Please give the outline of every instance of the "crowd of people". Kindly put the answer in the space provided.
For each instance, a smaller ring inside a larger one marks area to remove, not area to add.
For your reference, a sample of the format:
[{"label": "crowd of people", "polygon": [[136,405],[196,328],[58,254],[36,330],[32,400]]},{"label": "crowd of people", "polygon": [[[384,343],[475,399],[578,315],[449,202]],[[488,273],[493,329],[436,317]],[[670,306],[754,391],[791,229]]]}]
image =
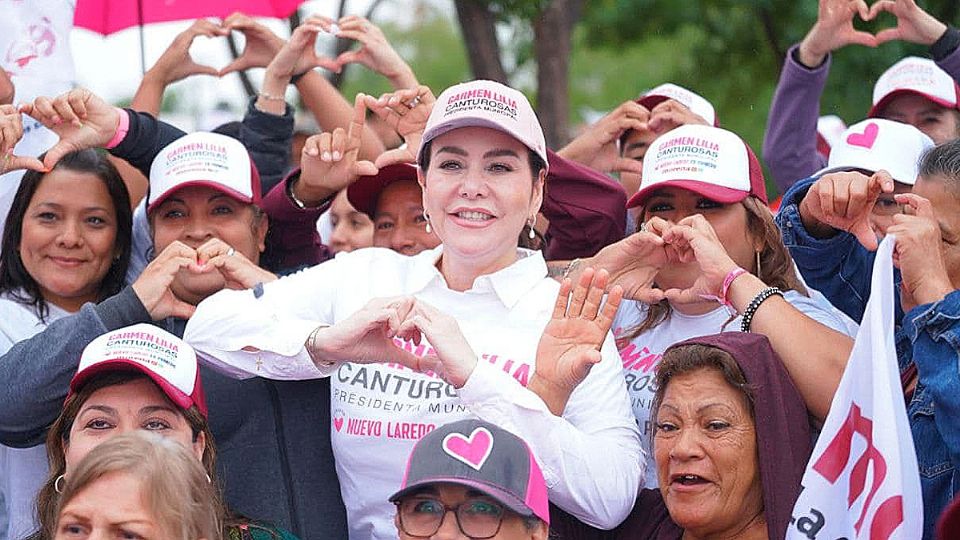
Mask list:
[{"label": "crowd of people", "polygon": [[[239,12],[219,22],[199,20],[176,38],[144,78],[130,108],[117,108],[84,88],[52,89],[26,101],[0,69],[0,180],[15,182],[0,250],[0,540],[134,538],[154,540],[469,538],[526,539],[784,539],[809,458],[843,375],[867,303],[879,240],[895,234],[896,350],[923,497],[923,539],[956,538],[960,520],[948,508],[960,486],[960,80],[960,30],[934,18],[910,0],[821,0],[818,18],[802,42],[789,50],[772,104],[761,157],[783,195],[777,210],[768,196],[761,160],[740,136],[719,126],[722,114],[703,96],[668,81],[617,107],[561,149],[550,149],[526,95],[499,82],[473,79],[441,90],[424,87],[376,25],[361,17],[308,17],[286,40]],[[194,38],[244,33],[248,51],[225,71],[265,68],[262,84],[240,121],[189,134],[157,118],[166,85],[203,70],[188,59]],[[852,44],[875,46],[894,39],[929,46],[931,58],[905,57],[878,77],[866,117],[847,128],[824,154],[817,150],[819,104],[833,51]],[[316,68],[336,69],[357,63],[389,79],[394,92],[343,97]],[[286,89],[292,84],[321,130],[297,135]],[[325,31],[359,44],[334,60],[316,56],[313,43]],[[871,20],[882,11],[897,16],[898,27],[874,35],[853,29],[853,17]],[[22,151],[30,121],[53,135],[43,154]]]}]

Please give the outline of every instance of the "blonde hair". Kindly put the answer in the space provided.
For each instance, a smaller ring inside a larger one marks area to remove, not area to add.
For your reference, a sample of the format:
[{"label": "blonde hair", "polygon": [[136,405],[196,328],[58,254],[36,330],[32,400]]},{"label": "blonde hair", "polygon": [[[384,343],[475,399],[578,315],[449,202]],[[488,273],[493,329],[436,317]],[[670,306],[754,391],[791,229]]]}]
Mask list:
[{"label": "blonde hair", "polygon": [[[48,431],[46,443],[49,466],[48,478],[38,493],[36,513],[40,528],[38,539],[49,540],[55,538],[55,529],[61,497],[56,488],[57,479],[66,473],[66,449],[73,424],[83,405],[92,394],[103,388],[127,383],[137,380],[149,380],[144,374],[134,371],[114,371],[101,374],[87,382],[78,391],[67,398],[60,415]],[[194,442],[203,432],[205,441],[201,464],[210,478],[216,479],[216,451],[207,419],[194,406],[187,410],[179,409],[192,429]],[[216,496],[222,509],[222,499],[218,488]]]},{"label": "blonde hair", "polygon": [[[773,218],[773,214],[765,204],[754,196],[749,196],[740,202],[747,212],[747,229],[750,235],[762,245],[759,253],[760,267],[750,271],[767,285],[779,288],[784,291],[793,290],[808,297],[808,292],[797,276],[797,271],[787,248],[784,246],[779,228]],[[669,303],[665,300],[648,307],[646,318],[638,325],[628,330],[617,342],[623,343],[629,342],[644,332],[654,328],[669,318],[671,310]],[[640,216],[645,211],[641,208]]]},{"label": "blonde hair", "polygon": [[139,431],[115,437],[99,445],[84,457],[66,481],[58,506],[58,522],[64,508],[87,487],[108,474],[121,473],[135,477],[139,482],[144,501],[163,532],[163,537],[172,540],[220,540],[221,516],[215,487],[207,476],[202,465],[190,451],[181,444],[148,432]]}]

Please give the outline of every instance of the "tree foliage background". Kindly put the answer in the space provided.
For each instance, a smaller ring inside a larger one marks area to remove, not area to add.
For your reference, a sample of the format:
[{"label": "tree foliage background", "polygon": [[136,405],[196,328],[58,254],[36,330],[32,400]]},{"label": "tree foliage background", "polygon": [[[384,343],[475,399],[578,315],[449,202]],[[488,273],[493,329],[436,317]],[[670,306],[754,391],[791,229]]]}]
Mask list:
[{"label": "tree foliage background", "polygon": [[[800,41],[815,21],[818,7],[816,0],[586,0],[581,3],[573,29],[568,82],[570,136],[583,123],[662,82],[672,81],[702,94],[716,106],[721,125],[740,134],[759,151],[770,102],[783,59],[790,46]],[[403,27],[376,20],[424,83],[436,91],[472,76],[458,21],[429,1],[416,3],[415,25]],[[837,115],[850,124],[864,117],[870,105],[873,82],[885,69],[906,54],[927,55],[925,47],[895,42],[873,49],[853,45],[835,53],[820,112]],[[486,3],[496,16],[498,40],[503,64],[511,84],[525,92],[533,100],[551,88],[537,88],[533,21],[556,0],[465,0]],[[363,69],[348,72],[343,89],[349,95],[359,90],[370,93],[390,91],[386,82]],[[945,23],[957,25],[960,8],[959,0],[919,0],[919,5]],[[855,23],[858,28],[873,31],[897,25],[893,17],[883,13],[876,21]]]}]

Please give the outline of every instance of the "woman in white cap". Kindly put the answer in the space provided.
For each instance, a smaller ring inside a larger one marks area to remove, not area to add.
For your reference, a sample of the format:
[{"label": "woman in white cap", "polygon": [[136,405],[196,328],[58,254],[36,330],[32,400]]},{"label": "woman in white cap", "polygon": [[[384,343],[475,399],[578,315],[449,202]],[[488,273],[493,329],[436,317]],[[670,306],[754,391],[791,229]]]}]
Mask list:
[{"label": "woman in white cap", "polygon": [[[623,371],[634,412],[648,446],[654,429],[650,409],[656,388],[654,372],[666,348],[685,339],[737,329],[766,335],[798,386],[813,417],[825,418],[852,346],[842,317],[825,301],[811,298],[800,280],[768,208],[761,166],[749,146],[736,134],[713,126],[685,125],[656,138],[645,156],[641,189],[630,199],[628,206],[640,208],[640,231],[606,248],[589,260],[573,261],[567,273],[575,276],[581,264],[609,270],[612,283],[621,283],[629,300],[621,305],[614,324],[623,365]],[[657,485],[652,460],[648,465],[647,487]]]},{"label": "woman in white cap", "polygon": [[[297,209],[288,179],[262,197],[257,171],[247,149],[235,139],[212,133],[186,134],[145,114],[115,108],[80,88],[57,98],[35,102],[31,110],[61,136],[58,149],[106,146],[137,165],[152,181],[145,205],[156,256],[132,284],[98,305],[91,302],[46,328],[43,333],[17,343],[1,358],[0,373],[10,383],[0,393],[0,442],[21,447],[38,445],[61,406],[80,351],[98,334],[140,322],[157,322],[180,335],[196,301],[224,287],[249,287],[276,277],[259,265],[266,240],[270,207],[287,207],[293,215],[286,223],[274,221],[269,226],[302,227],[309,235],[315,233],[316,210]],[[342,536],[346,526],[328,433],[300,427],[329,421],[328,382],[290,384],[261,380],[240,382],[210,371],[204,381],[217,414],[213,429],[221,441],[221,466],[227,479],[226,496],[231,503],[295,531],[310,531],[322,536]],[[262,489],[290,496],[259,497]],[[263,432],[283,433],[283,437],[259,438]],[[281,235],[277,240],[281,247],[291,239]],[[305,507],[320,507],[322,512],[304,512]],[[79,115],[83,115],[83,128],[78,128]],[[53,161],[56,153],[48,153],[46,159]]]},{"label": "woman in white cap", "polygon": [[50,428],[46,446],[51,469],[46,482],[38,495],[37,507],[40,529],[35,538],[42,540],[60,539],[55,528],[66,485],[71,483],[81,461],[99,445],[118,436],[139,431],[148,431],[180,444],[202,464],[216,495],[213,505],[224,527],[223,534],[250,531],[254,540],[271,538],[296,539],[286,531],[243,518],[226,518],[217,483],[216,452],[208,421],[208,410],[199,368],[194,351],[179,338],[152,325],[140,324],[109,332],[95,339],[83,350],[77,370],[70,382],[68,395],[60,415]]},{"label": "woman in white cap", "polygon": [[[400,130],[407,140],[406,154],[417,158],[426,220],[443,245],[409,258],[379,247],[356,251],[251,291],[222,291],[201,303],[184,336],[209,363],[237,377],[259,376],[284,379],[331,378],[333,416],[331,429],[339,477],[348,513],[351,538],[396,538],[387,497],[400,482],[403,461],[415,441],[442,424],[476,415],[524,437],[540,460],[553,503],[589,524],[610,529],[622,520],[636,496],[643,465],[636,427],[622,383],[621,367],[606,326],[618,293],[600,310],[606,275],[587,273],[574,292],[570,311],[565,310],[571,287],[558,291],[558,283],[548,278],[542,254],[517,248],[517,237],[534,219],[541,205],[547,158],[543,133],[529,102],[520,92],[491,81],[474,81],[450,87],[438,97],[423,132]],[[546,379],[584,379],[556,416],[532,390]],[[427,94],[414,89],[383,101],[393,119],[426,114]],[[542,367],[537,357],[561,358],[570,346],[594,363],[588,373],[567,371],[552,362]],[[542,376],[551,366],[563,375]]]}]

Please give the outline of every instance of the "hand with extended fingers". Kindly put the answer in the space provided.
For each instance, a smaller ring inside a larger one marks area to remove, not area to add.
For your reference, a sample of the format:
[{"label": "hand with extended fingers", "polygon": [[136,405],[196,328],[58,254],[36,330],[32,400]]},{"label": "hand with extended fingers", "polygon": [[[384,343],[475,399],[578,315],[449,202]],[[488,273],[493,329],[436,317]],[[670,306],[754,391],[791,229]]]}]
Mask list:
[{"label": "hand with extended fingers", "polygon": [[308,339],[306,345],[310,354],[317,362],[388,363],[396,363],[417,370],[421,359],[397,345],[394,340],[414,306],[415,300],[412,296],[401,297],[372,299],[362,308],[347,318],[331,326],[317,329],[315,339]]},{"label": "hand with extended fingers", "polygon": [[667,99],[656,105],[650,112],[649,128],[657,134],[663,134],[682,125],[693,124],[709,125],[706,119],[698,115],[682,104],[672,99]]},{"label": "hand with extended fingers", "polygon": [[427,86],[420,87],[401,90],[391,93],[384,94],[378,99],[371,96],[365,96],[366,106],[400,135],[406,143],[403,147],[387,151],[378,156],[375,163],[379,169],[391,164],[406,162],[410,163],[415,162],[425,128],[436,99]]},{"label": "hand with extended fingers", "polygon": [[477,357],[462,333],[457,320],[422,300],[415,300],[412,308],[401,325],[397,336],[403,339],[412,341],[418,346],[425,337],[434,351],[422,358],[417,366],[418,371],[434,373],[456,388],[462,387],[467,381],[477,364]]},{"label": "hand with extended fingers", "polygon": [[267,72],[282,75],[288,78],[298,74],[303,73],[316,67],[321,67],[330,71],[339,72],[341,67],[336,61],[325,56],[317,55],[315,51],[315,45],[318,34],[325,31],[322,21],[327,20],[323,17],[314,16],[307,19],[295,29],[289,41],[278,50],[267,67]]},{"label": "hand with extended fingers", "polygon": [[224,279],[227,288],[240,290],[252,288],[258,284],[270,282],[277,279],[276,275],[258,266],[245,256],[218,238],[212,238],[196,249],[196,259],[199,267],[205,270],[214,270],[220,272]]},{"label": "hand with extended fingers", "polygon": [[379,27],[363,17],[352,15],[348,15],[335,22],[328,19],[323,22],[325,30],[334,34],[339,38],[354,40],[361,46],[356,49],[344,52],[336,58],[336,63],[341,66],[352,63],[357,63],[388,78],[395,88],[411,88],[419,85],[412,70],[391,45]]},{"label": "hand with extended fingers", "polygon": [[[878,0],[868,7],[866,0],[819,0],[818,19],[801,43],[799,49],[799,56],[802,63],[811,68],[820,65],[828,53],[851,44],[857,44],[872,47],[894,40],[899,40],[926,45],[931,45],[939,39],[947,29],[946,25],[932,16],[917,5],[916,0]],[[854,18],[858,16],[864,21],[872,21],[882,12],[890,13],[896,17],[897,23],[896,27],[881,30],[875,35],[868,32],[856,30],[854,26]]]},{"label": "hand with extended fingers", "polygon": [[642,230],[604,248],[585,263],[595,268],[607,270],[611,284],[620,286],[624,291],[624,297],[650,304],[659,302],[665,298],[662,290],[656,287],[654,281],[661,269],[676,258],[674,250],[666,244],[661,236],[668,223],[659,218],[651,218],[644,225]]},{"label": "hand with extended fingers", "polygon": [[174,241],[151,261],[132,285],[133,290],[154,321],[172,317],[187,319],[193,315],[195,307],[177,297],[171,289],[171,285],[181,269],[199,273],[206,271],[198,262],[196,250],[179,241]]},{"label": "hand with extended fingers", "polygon": [[160,83],[166,85],[183,79],[189,76],[201,74],[219,76],[220,72],[212,67],[196,63],[188,51],[196,38],[202,36],[210,38],[229,35],[229,30],[215,23],[205,19],[197,19],[189,28],[179,34],[145,75],[144,78],[153,77],[158,79]]},{"label": "hand with extended fingers", "polygon": [[112,139],[117,130],[121,114],[127,113],[110,105],[87,89],[77,88],[55,98],[37,97],[33,103],[21,105],[20,111],[34,118],[59,136],[60,140],[47,152],[44,161],[44,166],[48,169],[52,168],[65,154],[88,148],[102,147]]},{"label": "hand with extended fingers", "polygon": [[21,139],[23,135],[22,117],[18,109],[12,105],[0,105],[0,175],[16,170],[27,169],[43,172],[47,170],[43,163],[35,157],[27,156],[19,156],[14,153],[14,148]]},{"label": "hand with extended fingers", "polygon": [[360,176],[377,174],[378,168],[372,163],[358,158],[365,121],[365,95],[359,94],[355,98],[354,115],[348,129],[337,128],[332,132],[326,132],[309,137],[304,145],[301,157],[301,171],[299,179],[294,186],[295,194],[297,198],[309,205],[313,206],[351,184]]},{"label": "hand with extended fingers", "polygon": [[825,174],[812,185],[798,207],[804,226],[810,234],[819,237],[826,237],[832,235],[834,229],[846,231],[855,236],[867,249],[874,250],[878,247],[877,235],[870,223],[871,212],[881,193],[892,193],[894,189],[894,180],[887,172],[882,170],[869,177],[859,172],[842,172]]},{"label": "hand with extended fingers", "polygon": [[890,13],[897,18],[897,27],[882,30],[876,34],[877,43],[881,44],[891,41],[900,40],[929,46],[936,42],[946,31],[947,26],[919,7],[915,0],[879,0],[870,6],[869,19],[873,19],[882,12]]},{"label": "hand with extended fingers", "polygon": [[905,313],[915,306],[939,301],[954,290],[947,269],[942,250],[942,234],[930,201],[915,194],[899,194],[894,197],[898,203],[905,205],[906,213],[893,216],[894,224],[888,228],[888,233],[896,236],[894,263],[901,271],[901,304]]},{"label": "hand with extended fingers", "polygon": [[535,371],[527,387],[542,398],[554,415],[561,416],[571,393],[587,376],[593,365],[601,361],[600,349],[609,331],[623,295],[623,289],[619,286],[611,287],[604,303],[610,275],[604,270],[596,271],[588,267],[581,275],[576,286],[568,277],[561,285],[551,319],[547,325],[538,345]]},{"label": "hand with extended fingers", "polygon": [[631,172],[642,175],[642,163],[633,159],[621,157],[617,142],[629,130],[647,130],[651,111],[632,100],[623,103],[590,127],[558,152],[560,156],[581,163],[601,172]]}]

